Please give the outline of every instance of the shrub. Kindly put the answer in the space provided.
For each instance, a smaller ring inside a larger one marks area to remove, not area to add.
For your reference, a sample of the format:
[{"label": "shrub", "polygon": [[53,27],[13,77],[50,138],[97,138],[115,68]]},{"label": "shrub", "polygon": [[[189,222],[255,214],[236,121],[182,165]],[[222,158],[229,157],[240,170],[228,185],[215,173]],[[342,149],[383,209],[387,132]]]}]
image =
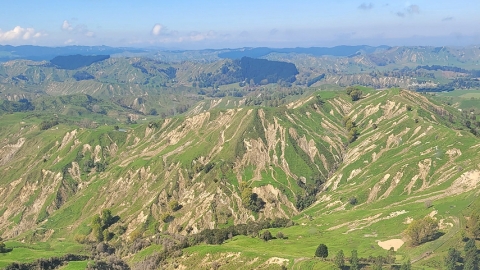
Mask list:
[{"label": "shrub", "polygon": [[271,232],[267,230],[263,232],[260,237],[262,240],[267,241],[271,240],[273,238],[271,233],[269,233]]},{"label": "shrub", "polygon": [[349,199],[349,203],[352,205],[356,205],[357,203],[358,202],[356,197],[352,197]]},{"label": "shrub", "polygon": [[5,249],[5,244],[4,243],[0,241],[0,253],[5,253],[6,247]]},{"label": "shrub", "polygon": [[74,236],[74,239],[77,243],[84,244],[87,242],[87,237],[86,235],[78,234]]},{"label": "shrub", "polygon": [[328,257],[328,247],[324,244],[320,244],[317,248],[315,254],[316,257],[324,258]]},{"label": "shrub", "polygon": [[162,213],[160,217],[161,220],[166,223],[170,221],[172,217],[170,214],[171,213],[166,212],[168,213]]},{"label": "shrub", "polygon": [[180,209],[180,206],[177,200],[173,200],[171,201],[170,201],[169,205],[171,210],[174,211],[176,211]]}]

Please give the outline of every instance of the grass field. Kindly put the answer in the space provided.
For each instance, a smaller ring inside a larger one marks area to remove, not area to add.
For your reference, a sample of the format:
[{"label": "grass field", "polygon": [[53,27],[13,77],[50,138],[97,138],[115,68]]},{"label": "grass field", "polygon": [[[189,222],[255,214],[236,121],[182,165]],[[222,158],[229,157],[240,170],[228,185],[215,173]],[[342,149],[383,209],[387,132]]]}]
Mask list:
[{"label": "grass field", "polygon": [[66,254],[85,254],[84,247],[75,242],[54,241],[44,242],[39,242],[27,244],[25,243],[10,241],[12,242],[6,242],[6,247],[13,250],[7,253],[0,253],[0,269],[14,262],[23,263],[28,262],[32,262],[38,259],[43,258],[56,257],[60,257]]}]

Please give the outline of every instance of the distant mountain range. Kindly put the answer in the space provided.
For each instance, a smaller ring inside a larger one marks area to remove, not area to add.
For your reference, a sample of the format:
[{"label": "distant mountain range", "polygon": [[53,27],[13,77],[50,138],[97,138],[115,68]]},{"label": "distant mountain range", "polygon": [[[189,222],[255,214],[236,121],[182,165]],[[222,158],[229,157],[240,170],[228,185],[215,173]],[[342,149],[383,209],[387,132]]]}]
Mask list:
[{"label": "distant mountain range", "polygon": [[306,54],[314,56],[324,56],[326,55],[343,57],[356,55],[362,52],[367,53],[372,53],[381,50],[386,50],[392,47],[383,45],[383,46],[374,47],[365,45],[352,46],[348,46],[342,45],[343,46],[327,47],[316,47],[302,48],[298,47],[294,48],[269,48],[265,47],[251,48],[244,48],[231,50],[227,52],[221,53],[218,56],[222,58],[238,59],[244,57],[248,57],[257,58],[265,56],[271,53],[289,53]]},{"label": "distant mountain range", "polygon": [[[108,55],[126,53],[149,53],[154,54],[160,52],[167,52],[175,54],[183,54],[190,51],[182,50],[177,50],[173,51],[156,49],[145,49],[121,47],[121,48],[105,46],[76,46],[54,47],[34,46],[30,45],[20,46],[0,45],[0,62],[10,61],[16,59],[24,59],[36,61],[50,60],[58,56],[74,55],[78,54],[91,55]],[[362,52],[367,53],[372,53],[381,50],[386,50],[390,48],[389,46],[382,46],[374,47],[365,45],[351,46],[342,45],[333,47],[287,48],[270,48],[266,47],[248,48],[210,50],[202,50],[198,52],[209,51],[207,52],[217,54],[218,58],[239,59],[243,57],[260,58],[272,53],[290,53],[305,54],[315,56],[322,56],[326,55],[343,57],[355,55]]]},{"label": "distant mountain range", "polygon": [[100,54],[105,55],[117,54],[125,52],[136,53],[146,52],[142,49],[130,48],[117,48],[105,46],[76,46],[54,47],[36,46],[28,45],[20,46],[0,45],[0,62],[10,61],[16,59],[23,59],[37,61],[50,60],[58,56],[81,54],[96,55]]}]

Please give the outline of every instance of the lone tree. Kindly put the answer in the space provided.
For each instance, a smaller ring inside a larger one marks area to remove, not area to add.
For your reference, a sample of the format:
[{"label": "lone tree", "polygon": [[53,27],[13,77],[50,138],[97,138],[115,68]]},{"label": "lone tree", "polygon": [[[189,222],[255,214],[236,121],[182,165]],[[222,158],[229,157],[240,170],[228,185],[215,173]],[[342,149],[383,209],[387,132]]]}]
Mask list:
[{"label": "lone tree", "polygon": [[328,257],[328,247],[324,244],[320,244],[317,248],[315,254],[316,257],[324,258]]},{"label": "lone tree", "polygon": [[343,269],[343,268],[345,265],[345,258],[343,250],[339,250],[341,251],[338,251],[334,259],[335,264],[339,269]]}]

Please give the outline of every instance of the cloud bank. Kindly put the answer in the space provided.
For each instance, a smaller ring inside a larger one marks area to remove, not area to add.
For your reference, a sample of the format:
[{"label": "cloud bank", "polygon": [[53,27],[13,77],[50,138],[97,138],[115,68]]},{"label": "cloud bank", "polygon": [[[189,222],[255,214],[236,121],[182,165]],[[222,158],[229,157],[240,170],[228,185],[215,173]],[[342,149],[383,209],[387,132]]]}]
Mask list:
[{"label": "cloud bank", "polygon": [[0,41],[6,41],[25,40],[30,40],[39,38],[46,35],[44,33],[37,31],[33,28],[24,28],[20,26],[16,26],[11,30],[6,31],[2,31],[2,29],[0,29]]}]

